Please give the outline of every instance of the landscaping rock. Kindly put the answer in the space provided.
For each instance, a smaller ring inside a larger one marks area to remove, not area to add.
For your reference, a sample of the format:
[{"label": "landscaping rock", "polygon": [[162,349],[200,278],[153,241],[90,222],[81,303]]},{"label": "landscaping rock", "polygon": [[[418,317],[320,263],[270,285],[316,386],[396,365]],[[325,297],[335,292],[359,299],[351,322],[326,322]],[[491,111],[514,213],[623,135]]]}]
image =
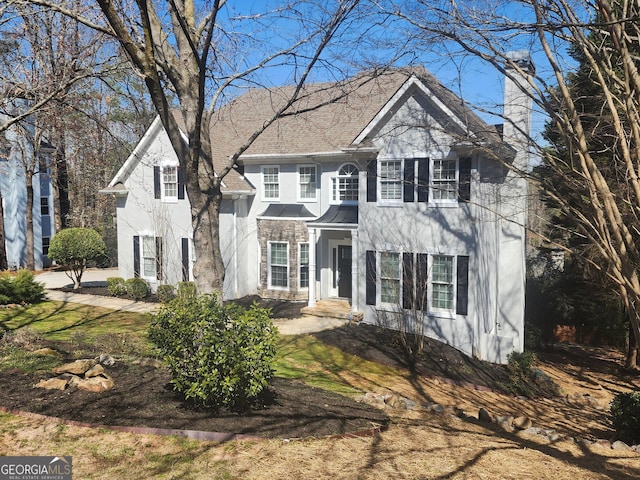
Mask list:
[{"label": "landscaping rock", "polygon": [[616,440],[618,441],[614,441],[611,445],[612,450],[626,451],[631,451],[633,447],[631,447],[624,442],[619,440]]},{"label": "landscaping rock", "polygon": [[98,376],[102,374],[104,374],[105,371],[101,364],[96,364],[84,373],[84,377],[86,378],[90,378]]},{"label": "landscaping rock", "polygon": [[501,428],[507,432],[513,432],[514,430],[513,424],[514,420],[514,416],[496,416],[495,419],[495,423],[501,427]]},{"label": "landscaping rock", "polygon": [[114,358],[110,355],[104,354],[102,354],[95,358],[96,362],[102,365],[109,366],[113,366],[116,362]]},{"label": "landscaping rock", "polygon": [[78,388],[83,390],[97,393],[107,391],[114,387],[114,383],[111,377],[102,375],[84,379],[80,379],[76,386]]},{"label": "landscaping rock", "polygon": [[478,414],[478,420],[482,422],[489,423],[493,422],[492,421],[492,417],[488,411],[484,408],[480,408]]},{"label": "landscaping rock", "polygon": [[61,378],[56,377],[48,379],[39,381],[34,387],[50,390],[65,390],[68,384],[68,380]]},{"label": "landscaping rock", "polygon": [[532,425],[532,421],[526,416],[519,416],[513,420],[513,425],[516,429],[521,430],[525,430],[529,429]]},{"label": "landscaping rock", "polygon": [[41,348],[34,351],[32,353],[36,355],[59,357],[61,356],[60,352],[48,347],[44,347],[46,348]]},{"label": "landscaping rock", "polygon": [[53,369],[53,373],[58,374],[69,373],[77,375],[85,375],[83,374],[96,364],[95,363],[94,360],[88,359],[82,359],[57,367]]}]

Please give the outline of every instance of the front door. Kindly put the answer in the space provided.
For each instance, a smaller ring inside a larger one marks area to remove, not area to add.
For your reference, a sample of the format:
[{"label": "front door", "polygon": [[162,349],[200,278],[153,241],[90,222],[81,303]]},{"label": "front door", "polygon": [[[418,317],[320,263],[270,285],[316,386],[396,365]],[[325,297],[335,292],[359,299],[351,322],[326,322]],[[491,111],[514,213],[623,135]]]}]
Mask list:
[{"label": "front door", "polygon": [[338,245],[337,252],[337,267],[338,273],[337,278],[338,296],[342,298],[351,298],[352,294],[352,247],[345,245]]}]

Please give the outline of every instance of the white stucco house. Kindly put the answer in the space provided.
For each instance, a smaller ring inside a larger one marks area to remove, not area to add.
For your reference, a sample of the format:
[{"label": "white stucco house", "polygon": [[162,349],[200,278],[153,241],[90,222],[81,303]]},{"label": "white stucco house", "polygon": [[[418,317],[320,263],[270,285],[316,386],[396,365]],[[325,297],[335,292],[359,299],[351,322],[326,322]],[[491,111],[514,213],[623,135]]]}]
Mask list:
[{"label": "white stucco house", "polygon": [[[417,68],[392,70],[369,78],[365,73],[348,82],[308,86],[305,94],[287,114],[269,127],[240,158],[240,166],[226,177],[221,219],[221,242],[226,271],[224,298],[232,299],[250,295],[306,301],[311,308],[320,300],[336,298],[349,300],[351,310],[366,322],[391,324],[401,318],[416,330],[484,360],[504,363],[509,352],[522,350],[524,333],[526,183],[508,167],[525,168],[528,161],[527,132],[531,105],[513,80],[505,79],[505,114],[511,119],[500,128],[486,124],[428,72]],[[142,276],[153,286],[191,279],[194,256],[189,204],[176,156],[160,123],[157,119],[104,192],[117,195],[118,260],[121,277]],[[212,143],[221,163],[278,107],[288,89],[251,89],[219,110],[212,126]]]}]

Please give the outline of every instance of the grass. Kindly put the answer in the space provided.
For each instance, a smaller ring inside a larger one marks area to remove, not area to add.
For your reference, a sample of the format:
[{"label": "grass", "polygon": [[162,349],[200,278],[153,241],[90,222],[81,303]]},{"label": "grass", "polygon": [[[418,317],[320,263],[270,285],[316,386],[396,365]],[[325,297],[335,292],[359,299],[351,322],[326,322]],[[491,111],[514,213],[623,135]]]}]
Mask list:
[{"label": "grass", "polygon": [[30,306],[10,308],[0,310],[0,331],[13,331],[28,326],[40,333],[45,339],[70,341],[73,335],[82,335],[89,339],[94,339],[102,335],[108,335],[116,332],[122,334],[130,334],[146,338],[146,332],[151,318],[150,314],[139,314],[128,312],[122,312],[86,305],[49,301]]}]

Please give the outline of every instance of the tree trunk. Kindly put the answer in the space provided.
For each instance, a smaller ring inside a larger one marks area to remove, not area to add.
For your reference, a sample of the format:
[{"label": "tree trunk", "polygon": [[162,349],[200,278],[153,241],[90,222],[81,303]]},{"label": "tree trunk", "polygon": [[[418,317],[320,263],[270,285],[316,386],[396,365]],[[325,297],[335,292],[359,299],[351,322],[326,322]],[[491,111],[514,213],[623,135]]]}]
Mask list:
[{"label": "tree trunk", "polygon": [[26,264],[26,268],[31,271],[35,270],[34,243],[33,216],[34,190],[33,192],[33,173],[28,170],[25,172],[26,190],[27,194],[26,205],[26,255],[27,259]]},{"label": "tree trunk", "polygon": [[51,166],[51,170],[53,191],[53,210],[55,233],[68,226],[68,218],[70,207],[68,187],[68,175],[66,157],[66,151],[64,134],[59,132],[55,135],[54,144],[56,148]]},{"label": "tree trunk", "polygon": [[625,364],[625,369],[638,370],[638,343],[635,336],[631,323],[629,323],[628,344],[627,354]]},{"label": "tree trunk", "polygon": [[8,270],[8,263],[6,251],[5,236],[4,222],[4,218],[3,201],[2,194],[0,191],[0,270]]}]

